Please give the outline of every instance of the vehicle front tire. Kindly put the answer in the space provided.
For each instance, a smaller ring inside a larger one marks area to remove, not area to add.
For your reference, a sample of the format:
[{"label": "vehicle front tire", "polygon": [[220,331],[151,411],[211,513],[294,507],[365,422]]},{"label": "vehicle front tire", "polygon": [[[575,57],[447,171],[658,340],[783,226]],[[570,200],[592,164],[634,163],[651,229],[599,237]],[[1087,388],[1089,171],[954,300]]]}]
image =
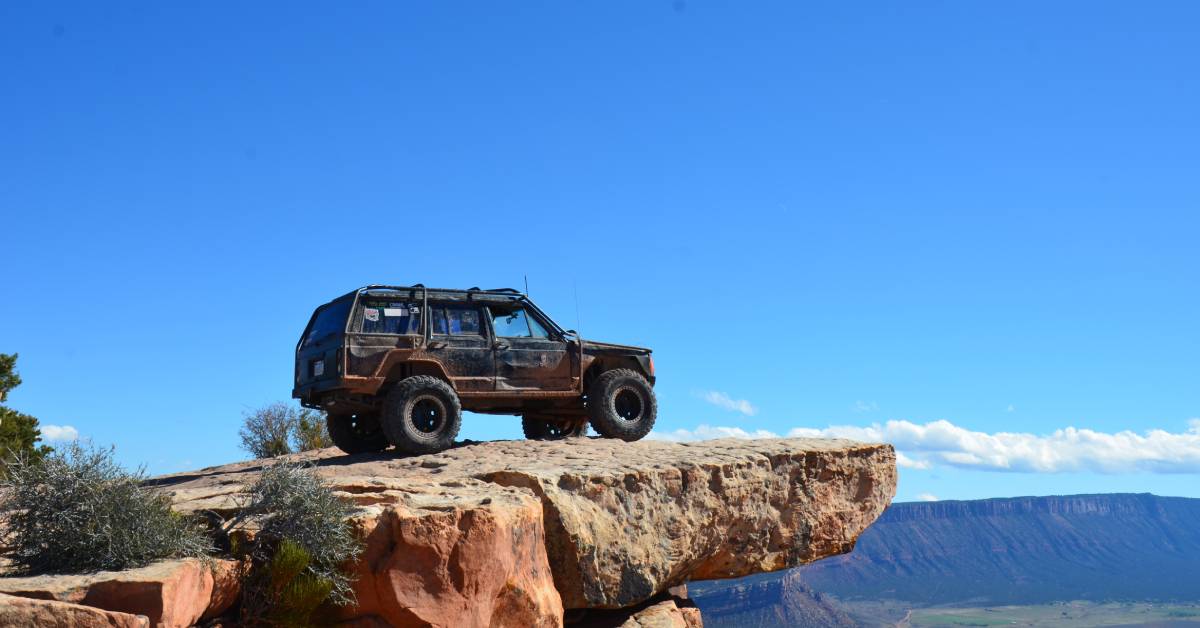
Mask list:
[{"label": "vehicle front tire", "polygon": [[331,439],[336,447],[348,454],[372,453],[381,451],[387,448],[389,443],[381,427],[378,416],[371,414],[328,414],[327,419],[327,429]]},{"label": "vehicle front tire", "polygon": [[587,420],[583,418],[574,421],[558,420],[549,420],[540,418],[536,415],[523,415],[522,420],[522,426],[525,437],[531,440],[559,440],[570,438],[586,437],[588,430]]},{"label": "vehicle front tire", "polygon": [[587,399],[588,411],[592,427],[601,435],[608,438],[617,438],[627,441],[639,440],[650,432],[655,422],[657,410],[657,404],[653,389],[647,380],[635,371],[628,369],[614,369],[601,374],[590,386]]},{"label": "vehicle front tire", "polygon": [[442,451],[452,446],[461,425],[461,406],[458,396],[448,383],[433,376],[414,376],[405,379],[396,384],[386,397],[381,424],[387,440],[401,451],[412,454],[428,454]]}]

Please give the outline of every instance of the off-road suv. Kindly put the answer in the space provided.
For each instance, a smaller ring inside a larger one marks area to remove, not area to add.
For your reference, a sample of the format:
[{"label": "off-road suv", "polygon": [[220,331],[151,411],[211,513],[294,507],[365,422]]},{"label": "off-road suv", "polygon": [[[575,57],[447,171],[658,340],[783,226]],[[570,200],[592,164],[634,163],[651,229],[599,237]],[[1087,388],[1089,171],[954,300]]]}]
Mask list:
[{"label": "off-road suv", "polygon": [[488,414],[520,415],[527,438],[552,439],[586,435],[589,423],[601,436],[633,441],[649,433],[656,418],[655,378],[650,349],[582,340],[577,332],[561,328],[523,294],[513,289],[481,290],[428,289],[419,284],[412,286],[370,285],[339,297],[315,310],[297,346],[293,396],[306,406],[328,412],[328,430],[335,444],[348,454],[380,451],[391,445],[404,452],[416,454],[436,452],[450,447],[460,428],[462,409]]}]

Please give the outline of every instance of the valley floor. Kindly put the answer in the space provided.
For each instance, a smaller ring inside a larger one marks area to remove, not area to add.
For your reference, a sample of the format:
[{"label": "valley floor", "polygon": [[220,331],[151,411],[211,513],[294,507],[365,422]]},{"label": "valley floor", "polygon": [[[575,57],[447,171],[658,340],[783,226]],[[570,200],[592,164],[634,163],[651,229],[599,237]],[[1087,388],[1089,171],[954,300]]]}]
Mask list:
[{"label": "valley floor", "polygon": [[919,628],[965,626],[1031,626],[1061,628],[1080,628],[1098,626],[1122,627],[1129,626],[1164,628],[1200,626],[1200,604],[1113,603],[1070,602],[1022,606],[999,606],[952,608],[947,607],[908,609],[898,603],[878,602],[843,602],[839,605],[864,625],[891,626],[898,628]]}]

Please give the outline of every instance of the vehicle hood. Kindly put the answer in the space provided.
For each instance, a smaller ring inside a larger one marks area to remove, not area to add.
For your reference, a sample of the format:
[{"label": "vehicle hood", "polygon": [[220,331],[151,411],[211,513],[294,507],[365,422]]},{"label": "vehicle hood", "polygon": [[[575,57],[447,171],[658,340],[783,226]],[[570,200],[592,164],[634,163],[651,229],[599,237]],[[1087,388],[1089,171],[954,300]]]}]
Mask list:
[{"label": "vehicle hood", "polygon": [[628,355],[632,354],[641,355],[646,355],[650,354],[652,350],[648,348],[629,345],[582,340],[582,348],[589,353],[596,353]]}]

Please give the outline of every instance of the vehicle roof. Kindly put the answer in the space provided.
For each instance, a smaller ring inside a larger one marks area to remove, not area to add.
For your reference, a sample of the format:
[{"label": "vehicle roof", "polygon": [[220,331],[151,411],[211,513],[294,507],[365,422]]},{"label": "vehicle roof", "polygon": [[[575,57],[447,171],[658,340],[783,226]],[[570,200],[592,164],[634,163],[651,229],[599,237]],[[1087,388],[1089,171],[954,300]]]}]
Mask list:
[{"label": "vehicle roof", "polygon": [[437,288],[427,287],[422,284],[417,284],[406,286],[379,284],[372,284],[360,288],[355,292],[361,292],[373,290],[393,290],[397,291],[426,290],[430,292],[500,294],[525,297],[526,295],[515,289],[511,288],[483,289],[476,287],[465,289],[443,288]]},{"label": "vehicle roof", "polygon": [[407,292],[414,298],[423,294],[434,299],[443,299],[448,298],[454,300],[461,299],[472,300],[477,299],[494,302],[501,301],[519,301],[536,311],[559,333],[564,333],[564,329],[551,317],[539,308],[523,293],[513,288],[482,289],[476,287],[465,289],[428,288],[420,284],[405,286],[378,284],[372,284],[357,289],[334,300],[361,295],[376,296],[388,293]]},{"label": "vehicle roof", "polygon": [[405,286],[372,284],[353,291],[345,296],[352,296],[357,294],[374,295],[380,295],[389,293],[406,292],[411,293],[414,297],[427,292],[431,298],[460,297],[472,298],[482,297],[488,300],[517,300],[528,301],[528,296],[512,288],[488,289],[473,288],[465,289],[441,288],[427,288],[420,284]]}]

